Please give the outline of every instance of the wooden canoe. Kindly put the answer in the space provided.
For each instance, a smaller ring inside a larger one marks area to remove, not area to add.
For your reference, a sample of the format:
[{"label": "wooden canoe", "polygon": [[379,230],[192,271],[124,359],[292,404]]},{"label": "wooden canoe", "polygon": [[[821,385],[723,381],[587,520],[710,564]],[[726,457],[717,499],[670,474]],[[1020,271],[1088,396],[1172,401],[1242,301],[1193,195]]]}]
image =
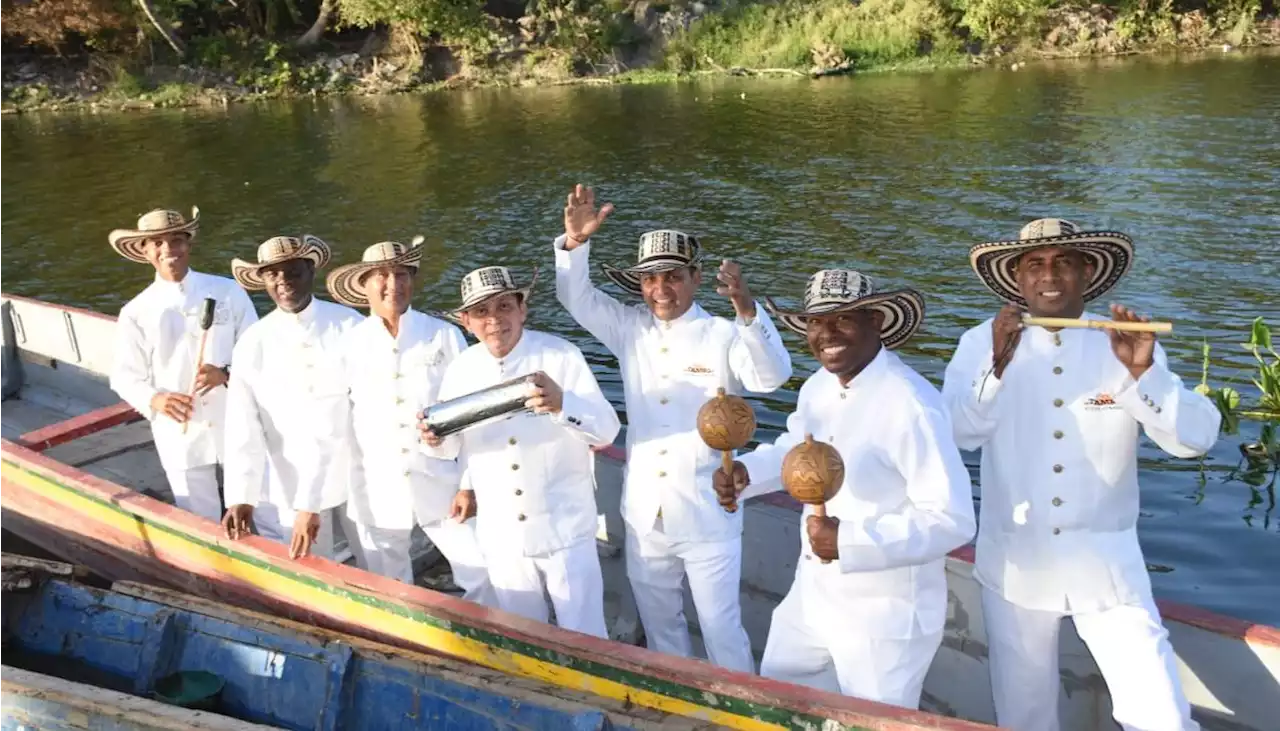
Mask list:
[{"label": "wooden canoe", "polygon": [[[62,558],[86,565],[108,579],[147,582],[414,651],[425,651],[600,698],[732,728],[806,728],[943,729],[979,728],[993,720],[978,586],[973,579],[971,549],[958,550],[948,562],[950,606],[946,638],[929,674],[921,711],[908,711],[720,669],[701,661],[665,656],[633,645],[640,637],[620,552],[620,449],[603,450],[597,462],[602,554],[612,642],[592,638],[468,603],[449,595],[384,579],[319,557],[291,562],[284,547],[257,537],[228,542],[215,525],[150,496],[165,489],[144,424],[105,387],[114,319],[98,313],[7,296],[5,390],[10,391],[11,353],[21,362],[21,387],[4,409],[3,472],[3,528]],[[1266,729],[1280,703],[1280,630],[1161,601],[1187,692],[1205,729]],[[743,617],[757,653],[763,648],[771,609],[791,585],[799,539],[798,506],[783,495],[772,495],[744,505]],[[1110,726],[1107,690],[1087,651],[1067,625],[1062,642],[1061,725],[1070,731]]]}]

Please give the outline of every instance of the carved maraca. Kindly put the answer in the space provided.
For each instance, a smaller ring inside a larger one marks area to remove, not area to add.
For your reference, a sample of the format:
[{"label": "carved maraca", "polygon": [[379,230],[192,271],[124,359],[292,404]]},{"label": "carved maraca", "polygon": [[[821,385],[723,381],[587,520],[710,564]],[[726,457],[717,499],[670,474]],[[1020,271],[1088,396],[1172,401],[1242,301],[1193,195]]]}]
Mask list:
[{"label": "carved maraca", "polygon": [[[826,518],[825,503],[837,494],[844,480],[844,464],[839,452],[829,444],[814,441],[812,434],[806,434],[806,440],[789,450],[782,463],[781,477],[785,490],[797,501],[814,506],[814,513],[819,517]],[[826,559],[822,559],[823,563],[831,563]]]},{"label": "carved maraca", "polygon": [[[733,476],[733,461],[732,452],[745,446],[751,439],[756,428],[755,413],[745,399],[735,395],[727,395],[724,388],[719,388],[717,395],[705,403],[700,409],[697,416],[697,429],[704,442],[710,448],[722,451],[723,468],[726,475]],[[725,508],[730,512],[735,512],[737,508],[736,502],[731,506]]]}]

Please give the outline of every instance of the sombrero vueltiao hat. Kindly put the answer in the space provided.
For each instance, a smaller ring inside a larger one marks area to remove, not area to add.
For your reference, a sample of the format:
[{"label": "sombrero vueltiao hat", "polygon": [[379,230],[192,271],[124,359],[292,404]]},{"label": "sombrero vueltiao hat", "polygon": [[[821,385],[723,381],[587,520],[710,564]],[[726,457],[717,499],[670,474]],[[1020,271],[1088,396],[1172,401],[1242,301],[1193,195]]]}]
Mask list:
[{"label": "sombrero vueltiao hat", "polygon": [[363,291],[363,277],[374,269],[385,267],[405,266],[410,268],[416,273],[419,267],[422,255],[421,245],[426,239],[422,236],[416,236],[409,245],[394,241],[380,242],[365,249],[360,262],[337,267],[326,277],[326,287],[335,301],[353,307],[369,307],[369,302]]},{"label": "sombrero vueltiao hat", "polygon": [[194,239],[199,227],[199,209],[193,205],[191,219],[187,220],[177,211],[161,209],[155,209],[141,216],[138,220],[136,229],[114,229],[109,234],[109,244],[116,252],[125,258],[137,263],[149,263],[143,250],[143,244],[146,239],[176,233],[185,233]]},{"label": "sombrero vueltiao hat", "polygon": [[1083,293],[1084,302],[1089,302],[1113,288],[1130,268],[1134,258],[1134,248],[1132,240],[1127,234],[1111,231],[1083,231],[1073,222],[1055,218],[1043,218],[1032,221],[1021,228],[1018,239],[977,244],[970,249],[969,257],[972,268],[990,290],[1004,300],[1026,308],[1027,304],[1019,292],[1014,273],[1018,258],[1029,250],[1049,246],[1077,249],[1094,264],[1094,273]]},{"label": "sombrero vueltiao hat", "polygon": [[509,269],[504,266],[489,266],[476,269],[470,272],[463,278],[460,289],[461,297],[461,305],[445,314],[457,322],[462,313],[491,299],[509,293],[520,294],[526,303],[536,283],[539,268],[534,264],[532,275],[528,284],[522,287],[516,285]]},{"label": "sombrero vueltiao hat", "polygon": [[231,261],[231,269],[234,279],[244,288],[251,291],[264,290],[266,286],[262,278],[262,270],[269,266],[292,260],[302,259],[311,261],[317,270],[327,266],[331,257],[330,247],[322,240],[306,233],[301,239],[289,236],[276,236],[262,243],[257,250],[257,263],[255,264],[236,258]]},{"label": "sombrero vueltiao hat", "polygon": [[700,265],[702,256],[701,247],[696,237],[676,230],[655,230],[643,234],[640,238],[637,264],[631,267],[621,268],[602,263],[601,269],[605,275],[623,289],[633,294],[641,294],[641,275]]},{"label": "sombrero vueltiao hat", "polygon": [[883,347],[892,350],[911,338],[922,323],[925,310],[923,298],[916,290],[908,289],[880,292],[872,279],[854,270],[842,269],[825,269],[817,272],[808,280],[802,310],[790,311],[779,308],[767,295],[765,301],[770,314],[797,333],[807,334],[807,320],[809,316],[827,314],[856,309],[873,309],[883,313],[884,319],[880,334]]}]

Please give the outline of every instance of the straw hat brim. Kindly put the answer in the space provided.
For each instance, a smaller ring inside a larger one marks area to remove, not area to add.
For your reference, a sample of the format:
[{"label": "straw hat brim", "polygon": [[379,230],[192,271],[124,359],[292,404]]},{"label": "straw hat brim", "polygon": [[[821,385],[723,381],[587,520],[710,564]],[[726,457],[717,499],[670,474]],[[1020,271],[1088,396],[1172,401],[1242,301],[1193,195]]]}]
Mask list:
[{"label": "straw hat brim", "polygon": [[182,224],[160,229],[148,231],[143,231],[132,229],[116,229],[111,231],[108,236],[110,246],[121,256],[136,263],[149,263],[144,251],[143,244],[146,239],[177,233],[186,233],[194,239],[199,227],[199,208],[193,205],[191,219]]},{"label": "straw hat brim", "polygon": [[408,266],[416,272],[420,265],[422,254],[422,247],[416,244],[400,255],[387,260],[371,262],[359,262],[338,267],[332,270],[326,279],[326,286],[334,301],[353,307],[366,307],[370,304],[363,291],[361,280],[364,275],[376,269],[385,267]]},{"label": "straw hat brim", "polygon": [[766,306],[770,314],[790,329],[802,335],[807,335],[807,317],[859,309],[871,309],[883,312],[884,318],[879,338],[886,349],[893,350],[908,341],[921,326],[925,312],[925,304],[922,296],[914,290],[904,289],[875,294],[850,302],[825,303],[806,310],[785,310],[777,306],[770,297],[765,297]]},{"label": "straw hat brim", "polygon": [[625,291],[635,295],[642,295],[641,278],[644,274],[658,273],[688,267],[699,267],[703,258],[700,256],[688,262],[665,260],[649,262],[626,268],[620,268],[601,262],[600,267],[603,274]]},{"label": "straw hat brim", "polygon": [[252,263],[236,258],[231,261],[231,271],[234,279],[246,290],[257,291],[264,290],[266,286],[262,278],[262,271],[267,267],[298,259],[310,260],[318,271],[328,265],[331,255],[329,246],[317,237],[307,234],[302,237],[303,247],[292,255],[276,260],[263,263]]},{"label": "straw hat brim", "polygon": [[1094,300],[1114,288],[1131,267],[1134,259],[1134,247],[1131,237],[1120,232],[1098,231],[1023,240],[1013,240],[982,243],[972,247],[969,254],[971,266],[987,288],[1003,300],[1024,307],[1028,306],[1026,300],[1019,292],[1014,272],[1017,260],[1024,253],[1032,249],[1054,246],[1077,249],[1094,263],[1094,272],[1083,293],[1085,303]]},{"label": "straw hat brim", "polygon": [[497,291],[485,294],[468,303],[464,304],[445,313],[451,321],[461,323],[461,315],[465,312],[497,297],[508,294],[521,294],[524,302],[528,302],[538,278],[538,266],[534,265],[530,281],[527,285],[513,289]]}]

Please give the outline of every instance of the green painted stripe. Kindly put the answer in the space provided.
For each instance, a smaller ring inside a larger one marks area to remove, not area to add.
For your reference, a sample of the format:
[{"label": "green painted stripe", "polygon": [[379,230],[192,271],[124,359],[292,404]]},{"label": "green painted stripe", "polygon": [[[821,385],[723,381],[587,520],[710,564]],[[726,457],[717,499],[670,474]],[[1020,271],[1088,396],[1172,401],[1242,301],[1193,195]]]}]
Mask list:
[{"label": "green painted stripe", "polygon": [[834,726],[830,719],[775,706],[764,705],[730,696],[724,696],[697,688],[576,657],[497,633],[448,620],[442,620],[424,612],[337,587],[238,552],[162,524],[152,522],[115,504],[33,471],[22,464],[6,459],[9,466],[111,510],[142,522],[151,529],[159,530],[223,555],[325,592],[432,626],[492,646],[633,687],[686,701],[699,706],[793,728],[852,729],[858,728],[842,725]]}]

